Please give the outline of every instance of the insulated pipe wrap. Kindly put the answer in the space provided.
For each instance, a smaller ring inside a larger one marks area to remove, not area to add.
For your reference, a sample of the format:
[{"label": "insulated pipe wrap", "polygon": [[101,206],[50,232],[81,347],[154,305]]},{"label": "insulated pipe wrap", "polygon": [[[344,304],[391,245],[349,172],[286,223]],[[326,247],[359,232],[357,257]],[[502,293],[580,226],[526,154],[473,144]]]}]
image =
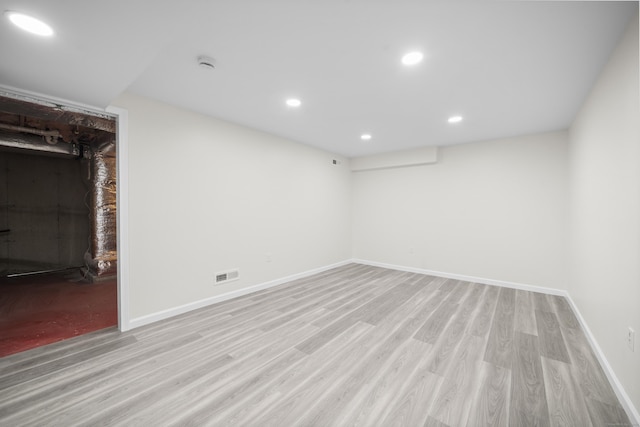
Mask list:
[{"label": "insulated pipe wrap", "polygon": [[88,262],[91,273],[98,277],[116,274],[117,262],[116,206],[116,164],[115,141],[109,141],[94,149],[91,162],[92,168],[92,209],[91,258]]}]

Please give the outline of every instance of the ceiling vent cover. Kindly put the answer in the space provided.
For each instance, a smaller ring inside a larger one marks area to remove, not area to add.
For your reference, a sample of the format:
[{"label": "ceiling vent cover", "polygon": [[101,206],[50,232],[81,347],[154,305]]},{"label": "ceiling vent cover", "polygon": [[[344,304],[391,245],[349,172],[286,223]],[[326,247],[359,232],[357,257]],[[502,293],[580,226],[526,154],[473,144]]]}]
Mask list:
[{"label": "ceiling vent cover", "polygon": [[207,56],[201,55],[202,56],[198,56],[197,60],[199,66],[206,69],[211,69],[209,70],[215,69],[215,59]]}]

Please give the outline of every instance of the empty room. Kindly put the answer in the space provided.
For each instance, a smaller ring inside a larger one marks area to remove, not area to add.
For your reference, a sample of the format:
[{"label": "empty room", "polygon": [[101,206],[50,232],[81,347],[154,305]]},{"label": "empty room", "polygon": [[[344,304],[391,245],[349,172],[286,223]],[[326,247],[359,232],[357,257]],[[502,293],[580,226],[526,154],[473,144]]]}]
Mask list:
[{"label": "empty room", "polygon": [[0,0],[0,426],[640,426],[640,171],[639,2],[350,0],[92,1]]}]

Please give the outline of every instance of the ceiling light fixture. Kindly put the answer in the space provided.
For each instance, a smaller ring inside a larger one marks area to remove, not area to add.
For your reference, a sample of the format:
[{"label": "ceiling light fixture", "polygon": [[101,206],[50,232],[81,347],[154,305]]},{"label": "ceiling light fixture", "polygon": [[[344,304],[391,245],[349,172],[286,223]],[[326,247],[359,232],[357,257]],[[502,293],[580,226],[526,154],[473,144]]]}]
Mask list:
[{"label": "ceiling light fixture", "polygon": [[423,58],[424,57],[422,53],[418,51],[414,51],[406,54],[402,57],[402,63],[407,66],[410,66],[415,65],[421,62]]},{"label": "ceiling light fixture", "polygon": [[461,116],[453,116],[448,119],[449,124],[450,123],[458,123],[462,121],[463,119],[463,117]]},{"label": "ceiling light fixture", "polygon": [[31,16],[16,12],[12,11],[5,11],[4,13],[11,22],[18,27],[26,31],[37,35],[44,36],[52,36],[54,33],[52,28],[47,24]]},{"label": "ceiling light fixture", "polygon": [[297,107],[301,106],[301,102],[299,99],[295,98],[291,98],[286,100],[286,104],[290,107]]},{"label": "ceiling light fixture", "polygon": [[372,135],[371,134],[367,134],[365,133],[360,136],[361,139],[367,141],[372,139]]}]

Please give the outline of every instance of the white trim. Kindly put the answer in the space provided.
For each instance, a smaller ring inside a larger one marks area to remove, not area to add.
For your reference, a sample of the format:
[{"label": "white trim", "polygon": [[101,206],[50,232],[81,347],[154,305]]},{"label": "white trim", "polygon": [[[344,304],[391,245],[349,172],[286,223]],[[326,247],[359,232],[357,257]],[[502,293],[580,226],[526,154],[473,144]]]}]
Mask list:
[{"label": "white trim", "polygon": [[565,297],[568,301],[582,327],[585,334],[613,389],[621,403],[632,424],[640,426],[640,415],[615,374],[613,369],[610,365],[583,317],[568,292],[564,290],[496,280],[423,269],[396,265],[358,259],[353,259],[352,262],[360,264],[368,265],[396,270],[425,274],[440,277],[498,286],[529,291],[538,292]]},{"label": "white trim", "polygon": [[554,295],[567,296],[566,291],[557,289],[535,286],[524,284],[477,277],[443,272],[411,267],[402,266],[358,259],[353,259],[354,264],[355,263],[397,270],[430,275],[440,277],[466,281],[471,282],[510,288]]},{"label": "white trim", "polygon": [[615,374],[613,369],[607,360],[603,352],[589,328],[585,320],[581,314],[575,303],[567,292],[566,297],[572,309],[583,329],[592,349],[601,365],[613,389],[630,419],[631,425],[640,426],[640,415],[627,393]]},{"label": "white trim", "polygon": [[36,92],[5,85],[0,85],[0,92],[6,92],[7,95],[14,95],[25,99],[25,101],[38,103],[38,101],[48,103],[58,104],[67,107],[80,110],[79,112],[90,114],[97,114],[102,115],[106,113],[111,114],[111,112],[106,109],[87,104],[77,102],[62,98],[49,96]]},{"label": "white trim", "polygon": [[230,292],[168,309],[147,315],[131,319],[129,323],[130,329],[136,328],[175,316],[194,310],[224,301],[283,284],[288,282],[306,277],[352,263],[352,260],[346,260],[337,263],[284,277]]},{"label": "white trim", "polygon": [[130,329],[129,286],[129,225],[128,218],[129,206],[128,185],[129,181],[128,176],[128,110],[116,107],[110,106],[105,110],[109,113],[116,115],[117,122],[116,145],[117,176],[116,181],[117,188],[116,192],[117,200],[117,237],[118,259],[117,273],[118,293],[118,326],[120,331],[126,331]]}]

